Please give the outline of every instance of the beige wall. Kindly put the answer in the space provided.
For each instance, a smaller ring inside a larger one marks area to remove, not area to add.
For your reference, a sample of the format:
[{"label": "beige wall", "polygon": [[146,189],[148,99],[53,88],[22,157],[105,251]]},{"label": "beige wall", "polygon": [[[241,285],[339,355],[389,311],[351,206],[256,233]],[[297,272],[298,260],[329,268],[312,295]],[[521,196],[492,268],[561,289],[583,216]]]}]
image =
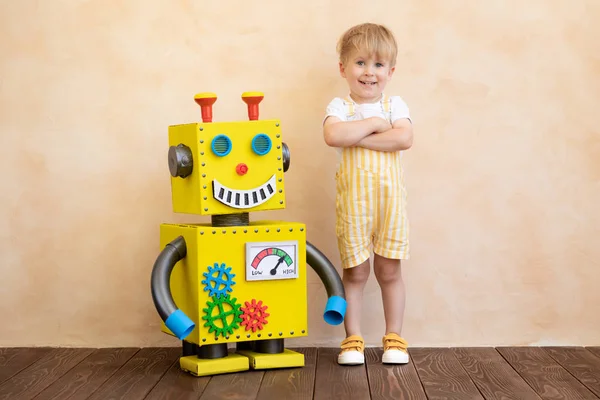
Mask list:
[{"label": "beige wall", "polygon": [[[215,108],[215,120],[246,119],[246,111],[239,97],[244,90],[264,90],[261,118],[280,118],[293,160],[287,175],[288,209],[255,215],[307,222],[309,238],[338,264],[334,235],[334,151],[324,145],[319,129],[325,105],[333,96],[346,94],[344,82],[337,74],[335,42],[342,30],[361,21],[387,23],[399,37],[399,67],[388,92],[402,95],[411,107],[416,127],[416,145],[405,155],[410,199],[413,258],[403,266],[409,295],[404,333],[411,345],[600,344],[600,290],[600,146],[598,112],[600,97],[599,2],[592,0],[528,0],[449,1],[307,1],[291,3],[283,1],[46,1],[20,0],[0,3],[0,125],[2,182],[0,240],[0,346],[58,345],[67,346],[121,346],[178,345],[175,340],[161,333],[149,290],[150,271],[158,250],[160,222],[206,220],[171,213],[169,177],[166,161],[168,125],[198,120],[201,115],[191,96],[200,91],[214,91],[220,96]],[[293,345],[337,345],[343,334],[342,327],[329,327],[320,318],[326,298],[324,289],[310,270],[310,337],[289,342]],[[365,294],[364,332],[370,345],[378,345],[384,328],[379,292],[373,278]]]}]

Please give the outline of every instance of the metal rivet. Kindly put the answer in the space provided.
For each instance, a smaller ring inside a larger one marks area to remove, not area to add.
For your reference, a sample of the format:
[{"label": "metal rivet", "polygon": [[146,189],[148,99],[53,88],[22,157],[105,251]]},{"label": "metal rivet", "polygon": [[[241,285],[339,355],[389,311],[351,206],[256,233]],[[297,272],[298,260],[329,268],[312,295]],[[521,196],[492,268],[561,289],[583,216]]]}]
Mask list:
[{"label": "metal rivet", "polygon": [[279,332],[279,336],[282,336],[284,334],[281,332]]},{"label": "metal rivet", "polygon": [[200,155],[204,155],[204,152],[200,152]]},{"label": "metal rivet", "polygon": [[207,200],[207,197],[202,198],[205,200]]},{"label": "metal rivet", "polygon": [[226,230],[222,230],[222,233],[225,234],[226,232]]},{"label": "metal rivet", "polygon": [[227,340],[229,340],[229,336],[228,335],[224,338]]},{"label": "metal rivet", "polygon": [[247,233],[247,229],[243,229],[245,230],[242,232]]},{"label": "metal rivet", "polygon": [[205,208],[204,211],[208,211],[208,208]]},{"label": "metal rivet", "polygon": [[205,176],[206,178],[206,174],[202,174],[203,179]]},{"label": "metal rivet", "polygon": [[283,201],[280,201],[280,204],[283,204]]},{"label": "metal rivet", "polygon": [[206,342],[206,338],[203,338],[202,341],[205,342]]},{"label": "metal rivet", "polygon": [[277,232],[280,232],[280,228],[277,228]]},{"label": "metal rivet", "polygon": [[280,179],[278,179],[279,182],[283,182],[282,181],[281,177]]},{"label": "metal rivet", "polygon": [[278,168],[278,171],[282,171],[282,168]]},{"label": "metal rivet", "polygon": [[280,134],[277,134],[276,137],[279,138],[280,136]]},{"label": "metal rivet", "polygon": [[281,160],[281,157],[277,157],[278,160]]},{"label": "metal rivet", "polygon": [[282,193],[284,191],[281,189],[280,188],[279,193]]},{"label": "metal rivet", "polygon": [[266,230],[267,234],[269,231],[268,227]]},{"label": "metal rivet", "polygon": [[203,189],[207,189],[207,186],[205,185],[204,184]]},{"label": "metal rivet", "polygon": [[236,335],[236,338],[239,339],[240,337],[240,335]]},{"label": "metal rivet", "polygon": [[258,229],[255,229],[254,232],[257,233],[258,233]]},{"label": "metal rivet", "polygon": [[250,338],[252,336],[249,334],[247,334],[247,338]]},{"label": "metal rivet", "polygon": [[216,336],[214,340],[217,341],[220,339],[217,337]]},{"label": "metal rivet", "polygon": [[268,336],[271,337],[272,335],[272,333],[268,333]]},{"label": "metal rivet", "polygon": [[306,331],[304,330],[302,330],[303,335]]},{"label": "metal rivet", "polygon": [[303,230],[304,232],[304,228],[300,228],[301,233]]},{"label": "metal rivet", "polygon": [[292,232],[293,232],[293,228],[290,228],[289,231]]},{"label": "metal rivet", "polygon": [[216,234],[216,231],[214,230],[213,229],[212,234]]},{"label": "metal rivet", "polygon": [[204,231],[201,231],[200,234],[203,235],[204,233]]},{"label": "metal rivet", "polygon": [[199,130],[202,131],[203,131],[203,127],[200,127]]},{"label": "metal rivet", "polygon": [[236,234],[236,230],[232,230],[234,231],[231,233]]},{"label": "metal rivet", "polygon": [[257,337],[261,337],[261,336],[260,332],[258,335],[257,333]]},{"label": "metal rivet", "polygon": [[280,124],[278,123],[276,123],[276,127],[279,127]]},{"label": "metal rivet", "polygon": [[205,163],[204,162],[200,165],[205,166]]},{"label": "metal rivet", "polygon": [[[204,143],[204,140],[200,140],[200,143]],[[202,129],[201,128],[201,130],[202,130]]]},{"label": "metal rivet", "polygon": [[294,331],[291,331],[290,334],[293,335],[294,333]]},{"label": "metal rivet", "polygon": [[280,149],[282,147],[278,145],[277,148],[278,149]]}]

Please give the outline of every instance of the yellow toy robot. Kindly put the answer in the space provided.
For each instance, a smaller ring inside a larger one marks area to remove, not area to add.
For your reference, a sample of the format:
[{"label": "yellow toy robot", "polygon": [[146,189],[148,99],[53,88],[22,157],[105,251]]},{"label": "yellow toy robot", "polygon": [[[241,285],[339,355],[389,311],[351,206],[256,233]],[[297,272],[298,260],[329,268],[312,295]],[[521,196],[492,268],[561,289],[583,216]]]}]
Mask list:
[{"label": "yellow toy robot", "polygon": [[[259,92],[246,92],[241,95],[248,108],[249,121],[212,122],[212,106],[217,99],[214,93],[198,93],[194,100],[201,106],[202,122],[170,126],[168,161],[171,178],[173,212],[211,216],[211,224],[162,224],[160,230],[161,251],[154,265],[151,278],[151,292],[156,309],[162,320],[162,331],[182,340],[183,353],[179,366],[193,375],[202,376],[248,370],[304,366],[304,355],[284,348],[284,339],[307,336],[307,263],[315,270],[327,290],[328,298],[324,313],[324,321],[335,326],[343,322],[346,304],[342,281],[330,261],[315,247],[306,241],[306,227],[302,223],[279,221],[249,221],[249,212],[280,209],[285,207],[284,173],[290,166],[290,152],[282,140],[279,120],[258,120],[258,106],[264,95]],[[228,351],[228,343],[236,343],[235,351]]]}]

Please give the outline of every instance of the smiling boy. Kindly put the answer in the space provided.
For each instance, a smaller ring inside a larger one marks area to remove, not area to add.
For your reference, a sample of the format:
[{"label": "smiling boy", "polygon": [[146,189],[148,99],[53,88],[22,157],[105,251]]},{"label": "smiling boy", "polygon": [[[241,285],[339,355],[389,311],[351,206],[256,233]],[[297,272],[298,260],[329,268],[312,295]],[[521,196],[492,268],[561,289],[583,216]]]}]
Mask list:
[{"label": "smiling boy", "polygon": [[345,319],[346,338],[342,342],[338,363],[345,365],[364,364],[364,342],[360,325],[363,290],[370,273],[370,257],[372,248],[374,272],[382,293],[386,330],[382,340],[384,351],[382,361],[386,363],[403,364],[408,362],[407,342],[400,336],[405,309],[405,291],[401,273],[401,259],[409,259],[409,226],[406,211],[406,191],[401,160],[403,151],[412,147],[413,131],[408,106],[399,96],[386,96],[383,91],[394,73],[397,55],[397,43],[391,31],[382,25],[367,23],[352,27],[340,38],[337,48],[339,55],[339,72],[348,84],[349,94],[344,98],[335,97],[327,107],[323,128],[324,142],[338,150],[339,160],[336,175],[336,236],[343,268],[343,280],[348,308]]}]

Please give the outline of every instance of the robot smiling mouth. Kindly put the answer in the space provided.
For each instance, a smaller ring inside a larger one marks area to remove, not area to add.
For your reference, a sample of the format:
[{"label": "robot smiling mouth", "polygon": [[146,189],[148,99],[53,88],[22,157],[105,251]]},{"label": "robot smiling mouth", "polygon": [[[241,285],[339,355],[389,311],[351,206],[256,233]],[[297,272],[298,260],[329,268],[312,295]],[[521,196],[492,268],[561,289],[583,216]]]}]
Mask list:
[{"label": "robot smiling mouth", "polygon": [[248,190],[237,190],[231,189],[223,185],[216,180],[213,180],[213,198],[230,207],[237,208],[251,208],[259,205],[267,201],[275,194],[276,184],[276,177],[274,174],[266,183],[254,189]]}]

